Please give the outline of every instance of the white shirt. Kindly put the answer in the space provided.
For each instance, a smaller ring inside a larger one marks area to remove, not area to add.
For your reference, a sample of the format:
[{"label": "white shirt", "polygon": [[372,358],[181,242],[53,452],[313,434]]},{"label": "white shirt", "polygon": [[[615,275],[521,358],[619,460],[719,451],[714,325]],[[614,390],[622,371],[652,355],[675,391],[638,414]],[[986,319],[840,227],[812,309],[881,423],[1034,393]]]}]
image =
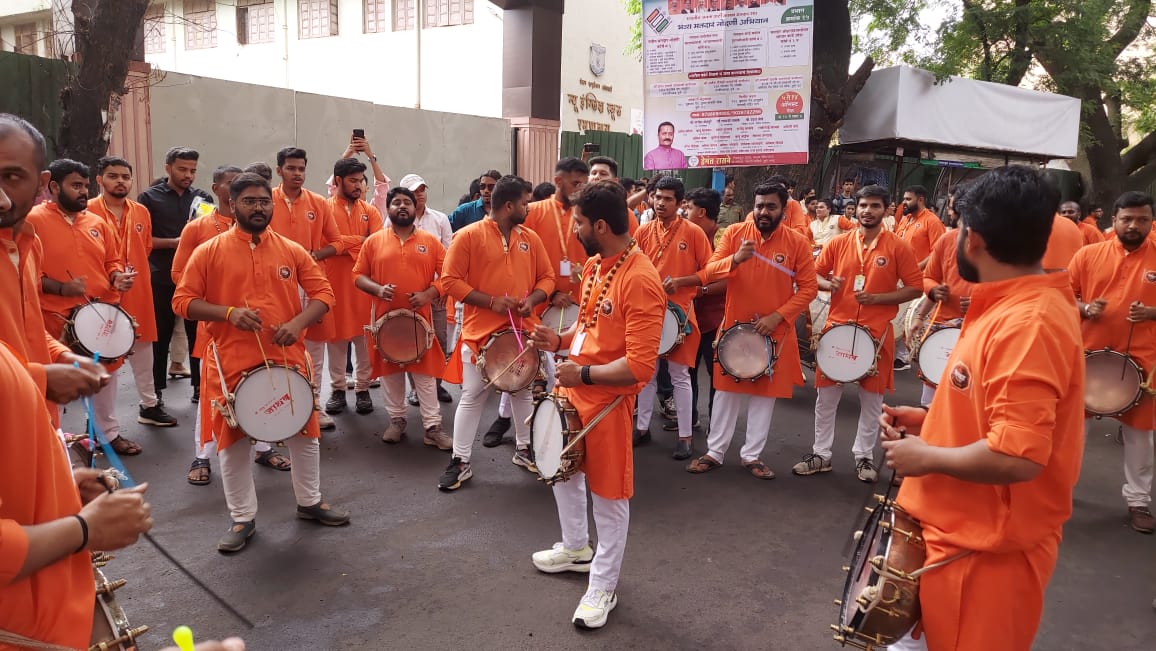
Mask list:
[{"label": "white shirt", "polygon": [[[447,215],[439,211],[432,209],[427,206],[423,215],[415,220],[416,227],[437,237],[444,247],[448,250],[453,236],[453,232]],[[388,220],[388,214],[384,216]]]},{"label": "white shirt", "polygon": [[810,223],[811,231],[816,245],[822,246],[841,233],[839,226],[839,221],[840,215],[832,213],[824,220],[817,219],[812,219]]}]

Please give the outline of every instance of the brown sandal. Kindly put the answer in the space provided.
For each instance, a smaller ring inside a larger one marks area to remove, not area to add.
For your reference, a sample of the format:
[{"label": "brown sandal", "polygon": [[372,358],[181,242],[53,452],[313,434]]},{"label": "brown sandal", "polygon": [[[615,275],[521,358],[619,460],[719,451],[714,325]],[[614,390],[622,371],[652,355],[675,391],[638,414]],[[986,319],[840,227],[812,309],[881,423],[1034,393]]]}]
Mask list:
[{"label": "brown sandal", "polygon": [[753,476],[759,479],[769,480],[775,478],[775,473],[764,463],[760,460],[757,460],[749,462],[744,462],[743,465]]},{"label": "brown sandal", "polygon": [[187,482],[193,485],[208,485],[211,481],[211,468],[209,460],[197,458],[192,462],[187,475]]},{"label": "brown sandal", "polygon": [[109,442],[110,447],[119,455],[128,456],[132,456],[139,455],[142,451],[141,445],[122,436]]},{"label": "brown sandal", "polygon": [[716,461],[708,455],[704,455],[687,464],[686,471],[695,474],[702,474],[722,466],[721,462]]},{"label": "brown sandal", "polygon": [[291,461],[274,449],[269,449],[257,455],[254,459],[255,463],[271,468],[282,471],[291,471]]}]

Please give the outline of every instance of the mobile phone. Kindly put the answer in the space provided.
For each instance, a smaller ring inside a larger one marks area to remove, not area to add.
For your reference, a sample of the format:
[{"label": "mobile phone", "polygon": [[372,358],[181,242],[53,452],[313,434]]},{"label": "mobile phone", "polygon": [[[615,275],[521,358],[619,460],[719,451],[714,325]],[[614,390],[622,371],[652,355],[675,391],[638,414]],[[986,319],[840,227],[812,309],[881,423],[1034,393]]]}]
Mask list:
[{"label": "mobile phone", "polygon": [[365,133],[364,129],[353,129],[352,134],[353,138],[358,138],[365,139]]},{"label": "mobile phone", "polygon": [[600,145],[596,143],[585,143],[583,146],[581,159],[585,162],[600,152]]}]

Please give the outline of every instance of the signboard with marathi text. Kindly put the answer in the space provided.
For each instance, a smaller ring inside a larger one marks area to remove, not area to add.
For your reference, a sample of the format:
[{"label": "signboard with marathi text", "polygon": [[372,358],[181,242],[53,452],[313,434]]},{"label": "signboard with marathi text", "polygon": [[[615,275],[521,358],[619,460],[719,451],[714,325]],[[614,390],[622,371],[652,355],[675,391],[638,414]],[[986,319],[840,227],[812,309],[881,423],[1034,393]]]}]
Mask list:
[{"label": "signboard with marathi text", "polygon": [[644,0],[642,17],[645,96],[644,165],[645,170],[801,164],[807,163],[813,35],[813,0]]}]

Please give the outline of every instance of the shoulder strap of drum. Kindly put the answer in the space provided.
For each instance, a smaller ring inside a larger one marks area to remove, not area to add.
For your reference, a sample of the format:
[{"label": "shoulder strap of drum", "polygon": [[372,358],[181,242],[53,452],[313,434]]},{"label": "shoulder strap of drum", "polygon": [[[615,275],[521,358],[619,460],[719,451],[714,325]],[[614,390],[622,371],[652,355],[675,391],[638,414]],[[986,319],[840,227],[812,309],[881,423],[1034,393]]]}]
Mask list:
[{"label": "shoulder strap of drum", "polygon": [[615,399],[601,410],[590,423],[585,425],[581,431],[575,437],[562,451],[560,456],[564,456],[580,441],[624,399],[624,395],[617,395]]}]

